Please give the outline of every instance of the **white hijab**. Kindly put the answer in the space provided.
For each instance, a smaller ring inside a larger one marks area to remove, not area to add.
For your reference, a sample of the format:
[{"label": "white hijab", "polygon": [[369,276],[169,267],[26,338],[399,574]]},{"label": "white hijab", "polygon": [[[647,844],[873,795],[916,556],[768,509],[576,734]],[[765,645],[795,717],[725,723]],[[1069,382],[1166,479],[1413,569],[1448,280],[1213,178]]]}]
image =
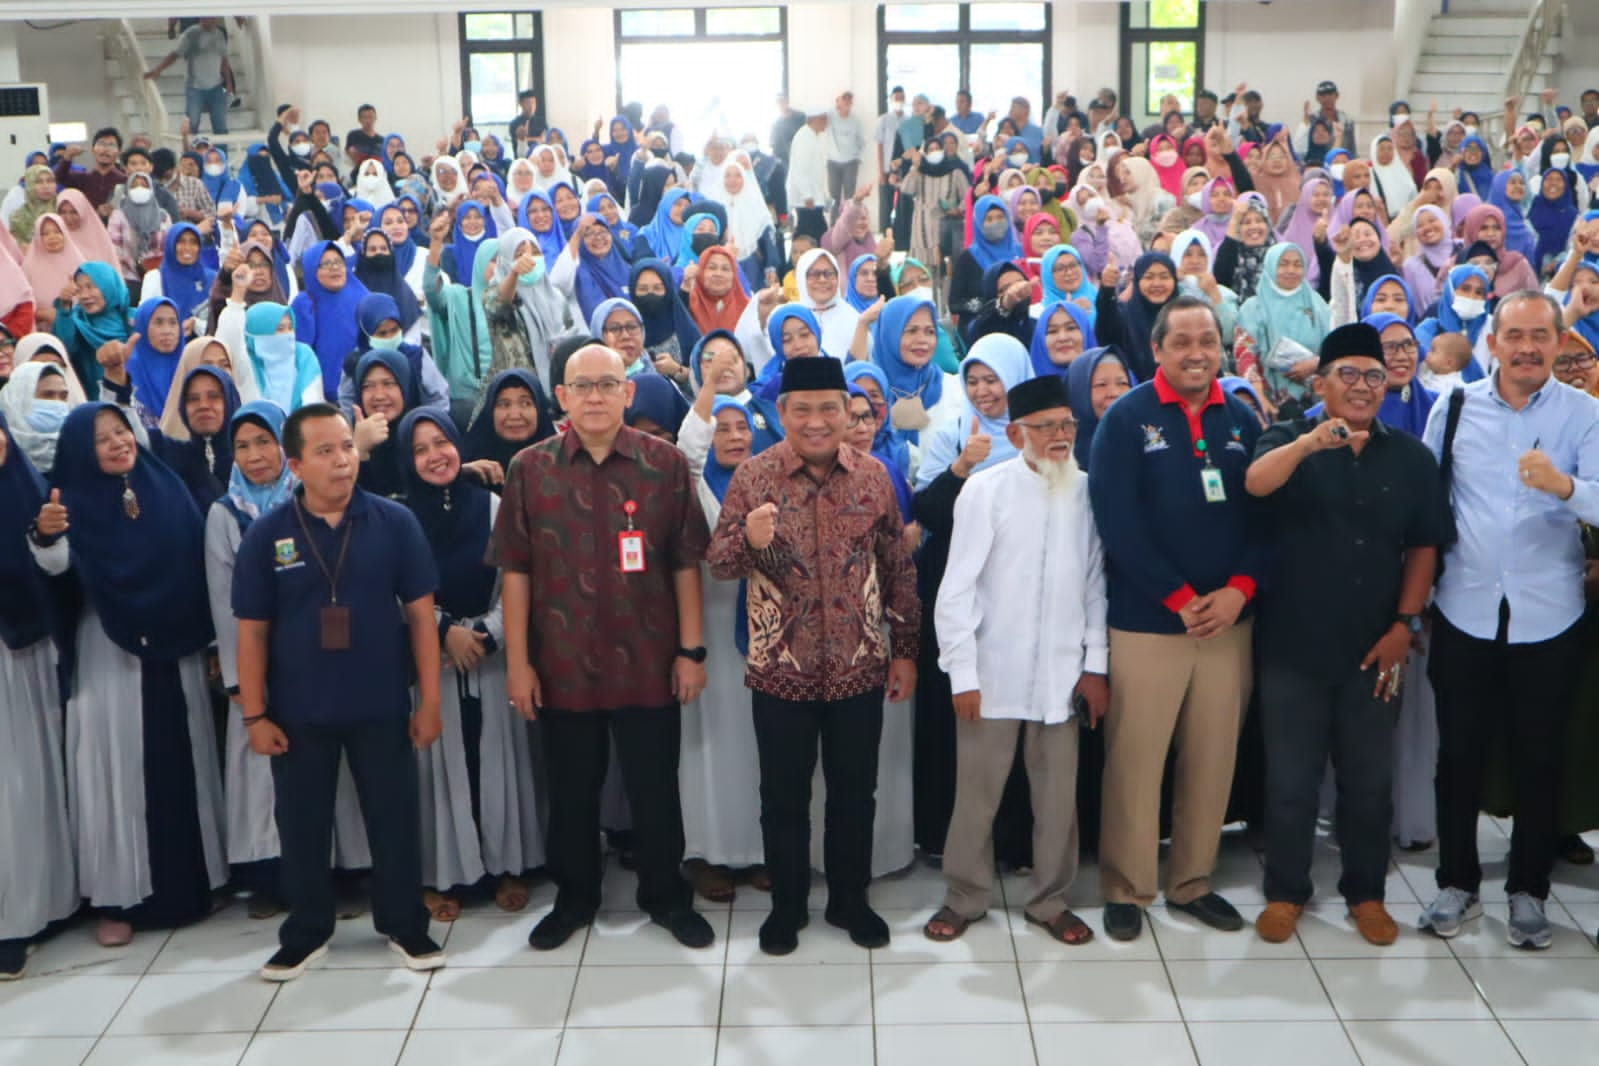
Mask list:
[{"label": "white hijab", "polygon": [[369,201],[378,212],[395,201],[396,197],[381,163],[373,159],[368,159],[362,163],[357,173],[354,190],[355,196]]},{"label": "white hijab", "polygon": [[[466,178],[456,158],[446,155],[442,155],[435,159],[431,169],[431,182],[435,198],[441,206],[453,199],[467,195]],[[439,177],[443,169],[453,170],[457,176],[456,187],[452,190],[444,190],[440,183]]]},{"label": "white hijab", "polygon": [[13,371],[6,386],[0,389],[0,413],[4,413],[12,442],[23,451],[42,474],[49,474],[53,466],[59,431],[44,433],[33,429],[27,418],[34,408],[38,379],[48,372],[59,373],[67,383],[69,396],[67,403],[70,409],[82,402],[82,391],[70,366],[62,366],[49,362],[29,362],[20,363]]},{"label": "white hijab", "polygon": [[848,360],[859,314],[846,300],[844,295],[847,279],[840,271],[839,286],[835,299],[825,310],[819,307],[809,295],[806,278],[811,266],[819,259],[825,257],[837,272],[839,268],[838,260],[826,249],[816,248],[802,255],[796,265],[796,285],[800,304],[812,311],[822,329],[821,346],[824,353],[842,360]]},{"label": "white hijab", "polygon": [[[576,188],[576,184],[569,169],[563,161],[563,155],[553,146],[545,144],[536,147],[529,157],[534,163],[534,189],[538,191],[547,191],[555,185],[563,182]],[[537,166],[537,161],[541,153],[549,153],[556,165],[552,173],[547,178]]]},{"label": "white hijab", "polygon": [[[752,169],[741,164],[731,164],[724,169],[723,190],[728,218],[728,227],[740,257],[748,257],[756,252],[762,235],[773,226],[772,216],[763,198],[757,178]],[[745,181],[739,194],[727,192],[725,186],[727,175],[734,172],[735,168]]]},{"label": "white hijab", "polygon": [[[1372,174],[1380,185],[1381,197],[1389,219],[1396,218],[1418,193],[1412,172],[1399,156],[1391,131],[1387,131],[1374,138],[1370,144],[1369,163]],[[1379,164],[1378,159],[1378,146],[1384,140],[1388,140],[1393,147],[1393,160],[1387,164]]]},{"label": "white hijab", "polygon": [[[529,159],[519,158],[512,161],[509,167],[506,185],[506,200],[513,209],[519,208],[522,201],[537,185],[537,171]],[[516,184],[516,178],[519,173],[526,173],[530,182],[527,190],[519,189]]]}]

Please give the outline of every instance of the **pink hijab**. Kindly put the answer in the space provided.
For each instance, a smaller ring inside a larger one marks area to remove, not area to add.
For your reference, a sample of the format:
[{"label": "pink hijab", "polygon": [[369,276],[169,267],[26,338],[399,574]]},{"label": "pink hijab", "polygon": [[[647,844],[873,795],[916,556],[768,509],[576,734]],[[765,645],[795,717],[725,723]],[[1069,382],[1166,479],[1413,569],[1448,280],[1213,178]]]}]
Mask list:
[{"label": "pink hijab", "polygon": [[82,219],[77,231],[65,230],[69,239],[88,261],[100,261],[115,265],[119,260],[103,221],[85,195],[78,189],[66,189],[61,192],[57,199],[58,209],[61,202],[70,203]]},{"label": "pink hijab", "polygon": [[[72,238],[61,216],[54,213],[46,213],[39,216],[35,223],[33,238],[20,266],[37,297],[44,302],[53,304],[86,259]],[[65,244],[61,251],[54,253],[47,252],[40,237],[41,228],[48,220],[60,229],[65,239]],[[115,263],[114,255],[108,262]]]}]

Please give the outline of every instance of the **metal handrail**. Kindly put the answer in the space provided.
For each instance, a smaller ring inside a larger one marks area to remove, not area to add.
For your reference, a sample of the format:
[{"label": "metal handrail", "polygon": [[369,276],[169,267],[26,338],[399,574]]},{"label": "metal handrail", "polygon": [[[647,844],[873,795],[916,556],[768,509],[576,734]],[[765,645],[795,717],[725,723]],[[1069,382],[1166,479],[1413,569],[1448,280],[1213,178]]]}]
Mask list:
[{"label": "metal handrail", "polygon": [[[1564,0],[1533,0],[1522,30],[1503,88],[1504,99],[1519,98],[1529,91],[1534,76],[1563,13]],[[1494,124],[1502,124],[1503,115],[1491,119],[1483,115],[1484,120]],[[1500,130],[1500,141],[1508,137],[1512,130]]]},{"label": "metal handrail", "polygon": [[147,68],[137,35],[130,19],[112,19],[116,30],[113,40],[119,54],[123,78],[135,86],[135,91],[142,102],[152,141],[157,144],[163,143],[170,123],[164,102],[153,81],[146,79]]}]

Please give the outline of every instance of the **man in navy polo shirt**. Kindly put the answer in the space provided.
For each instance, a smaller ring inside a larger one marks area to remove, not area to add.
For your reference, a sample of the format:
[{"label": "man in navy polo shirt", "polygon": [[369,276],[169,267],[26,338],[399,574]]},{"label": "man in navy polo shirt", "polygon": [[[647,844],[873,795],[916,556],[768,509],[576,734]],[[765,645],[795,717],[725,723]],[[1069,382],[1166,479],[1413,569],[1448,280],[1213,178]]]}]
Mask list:
[{"label": "man in navy polo shirt", "polygon": [[1208,302],[1182,295],[1163,308],[1152,329],[1156,377],[1121,397],[1108,409],[1094,438],[1089,484],[1094,516],[1106,549],[1111,700],[1105,724],[1105,758],[1100,855],[1107,935],[1129,941],[1142,931],[1142,911],[1157,894],[1160,790],[1169,748],[1175,748],[1172,844],[1166,883],[1166,903],[1219,930],[1240,930],[1243,919],[1210,885],[1234,769],[1238,732],[1252,683],[1249,605],[1265,563],[1259,521],[1243,482],[1261,430],[1248,406],[1224,393],[1217,380],[1222,358],[1220,327]]},{"label": "man in navy polo shirt", "polygon": [[[292,500],[257,519],[244,535],[237,557],[231,601],[239,623],[239,693],[253,750],[272,757],[284,898],[290,913],[280,929],[280,949],[261,970],[267,981],[291,981],[325,952],[335,926],[335,896],[331,868],[333,812],[341,753],[347,757],[357,788],[373,859],[373,924],[413,971],[443,966],[444,953],[428,934],[429,917],[422,900],[417,767],[414,752],[430,746],[441,733],[439,646],[434,611],[437,571],[423,532],[410,510],[356,488],[358,461],[351,427],[335,406],[315,403],[295,411],[284,425],[283,442],[290,468],[303,484]],[[414,675],[421,697],[413,715],[409,688]]]}]

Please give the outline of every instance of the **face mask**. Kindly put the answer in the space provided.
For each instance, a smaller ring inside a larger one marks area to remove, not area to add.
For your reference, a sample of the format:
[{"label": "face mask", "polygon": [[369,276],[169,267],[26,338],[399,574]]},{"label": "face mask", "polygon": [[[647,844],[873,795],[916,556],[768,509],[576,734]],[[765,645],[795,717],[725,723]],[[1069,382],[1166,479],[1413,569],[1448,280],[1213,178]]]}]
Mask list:
[{"label": "face mask", "polygon": [[66,402],[57,400],[36,399],[27,419],[29,426],[37,432],[48,434],[58,433],[70,409]]},{"label": "face mask", "polygon": [[1343,180],[1345,171],[1345,164],[1340,163],[1332,165],[1329,169],[1330,173],[1334,180],[1340,182]]},{"label": "face mask", "polygon": [[1391,127],[1396,128],[1405,123],[1410,122],[1410,117],[1408,113],[1397,114],[1392,115],[1390,119]]},{"label": "face mask", "polygon": [[312,145],[307,141],[291,144],[291,152],[295,155],[301,158],[309,157],[312,152]]},{"label": "face mask", "polygon": [[943,150],[928,152],[925,156],[926,161],[931,164],[937,165],[942,163],[947,156]]},{"label": "face mask", "polygon": [[741,150],[745,151],[746,153],[753,154],[757,152],[759,148],[758,142],[747,142],[740,145]]},{"label": "face mask", "polygon": [[1026,152],[1017,152],[1009,155],[1008,160],[1013,167],[1019,167],[1025,165],[1028,160],[1028,156]]},{"label": "face mask", "polygon": [[632,300],[640,312],[647,317],[654,317],[667,309],[667,293],[651,293],[647,294],[635,294]]},{"label": "face mask", "polygon": [[393,336],[385,338],[369,337],[369,345],[372,349],[381,350],[398,350],[403,342],[403,333],[398,333]]},{"label": "face mask", "polygon": [[263,360],[282,361],[291,361],[295,359],[297,343],[295,335],[290,333],[251,338],[254,354]]},{"label": "face mask", "polygon": [[463,230],[461,235],[463,239],[471,243],[477,243],[482,240],[485,231],[480,233],[475,236],[467,234]]},{"label": "face mask", "polygon": [[1468,321],[1474,320],[1484,315],[1486,310],[1486,300],[1461,296],[1457,294],[1453,296],[1451,303],[1452,308],[1461,319]]},{"label": "face mask", "polygon": [[996,243],[1003,240],[1009,230],[1010,225],[1007,220],[1000,219],[991,221],[985,221],[982,226],[982,233],[985,240],[992,243]]},{"label": "face mask", "polygon": [[519,283],[526,285],[536,285],[545,277],[545,267],[543,259],[539,257],[530,271],[519,276]]},{"label": "face mask", "polygon": [[1478,126],[1474,123],[1465,123],[1465,127],[1469,135],[1477,133]]},{"label": "face mask", "polygon": [[1203,210],[1202,204],[1203,191],[1191,194],[1186,197],[1186,201],[1189,206],[1196,210]]},{"label": "face mask", "polygon": [[1080,210],[1084,218],[1091,221],[1099,218],[1103,211],[1104,205],[1103,200],[1097,197],[1091,198],[1082,205]]},{"label": "face mask", "polygon": [[468,141],[463,144],[463,149],[476,155],[480,154],[482,150],[482,141]]},{"label": "face mask", "polygon": [[147,187],[140,186],[131,188],[127,192],[128,199],[133,203],[141,205],[149,203],[153,198],[153,190]]},{"label": "face mask", "polygon": [[901,100],[892,101],[892,109],[894,114],[898,115],[902,115],[904,111],[904,102]]},{"label": "face mask", "polygon": [[1550,164],[1555,169],[1562,170],[1567,169],[1571,161],[1571,157],[1569,153],[1553,153],[1550,158]]},{"label": "face mask", "polygon": [[1176,151],[1171,149],[1164,149],[1157,152],[1155,158],[1157,163],[1163,167],[1169,167],[1175,164],[1178,157]]},{"label": "face mask", "polygon": [[1095,161],[1095,157],[1091,154],[1087,155],[1080,155],[1079,160],[1082,165],[1086,166],[1091,164]]},{"label": "face mask", "polygon": [[220,177],[226,174],[227,170],[226,166],[222,164],[208,164],[204,167],[204,171],[208,176],[215,177]]},{"label": "face mask", "polygon": [[374,255],[370,255],[366,257],[367,261],[375,268],[382,271],[386,271],[393,268],[395,264],[395,257],[391,254],[381,253]]},{"label": "face mask", "polygon": [[697,233],[692,236],[691,247],[696,256],[703,253],[706,249],[714,247],[720,238],[714,233]]}]

